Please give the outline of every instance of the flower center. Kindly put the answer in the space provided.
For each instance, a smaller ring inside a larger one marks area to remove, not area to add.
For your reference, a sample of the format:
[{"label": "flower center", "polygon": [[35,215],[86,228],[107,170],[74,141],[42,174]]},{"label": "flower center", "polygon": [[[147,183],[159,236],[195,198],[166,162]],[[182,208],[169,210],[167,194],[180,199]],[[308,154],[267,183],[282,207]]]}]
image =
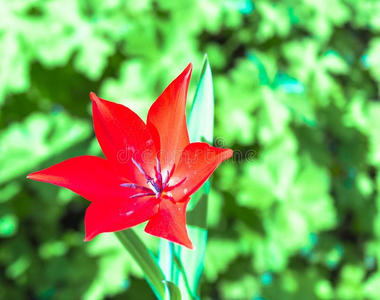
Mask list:
[{"label": "flower center", "polygon": [[137,163],[132,157],[132,162],[145,177],[148,187],[139,185],[134,183],[125,183],[121,184],[121,186],[135,189],[140,191],[128,198],[137,198],[147,196],[154,196],[157,198],[165,196],[171,198],[163,192],[169,191],[182,184],[186,179],[186,177],[182,180],[173,186],[169,186],[169,180],[172,172],[169,172],[169,170],[162,174],[161,169],[160,163],[158,158],[156,158],[157,166],[154,167],[155,173],[155,178],[153,178],[147,174],[147,172],[143,169],[139,163]]}]

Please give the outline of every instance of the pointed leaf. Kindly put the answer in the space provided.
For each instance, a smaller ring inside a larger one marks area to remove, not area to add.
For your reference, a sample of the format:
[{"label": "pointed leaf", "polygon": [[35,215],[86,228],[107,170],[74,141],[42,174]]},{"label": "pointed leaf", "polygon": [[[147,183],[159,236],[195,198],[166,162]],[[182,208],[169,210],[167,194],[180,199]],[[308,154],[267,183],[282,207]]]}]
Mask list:
[{"label": "pointed leaf", "polygon": [[213,138],[214,114],[214,100],[211,69],[206,54],[205,56],[203,66],[200,77],[190,114],[188,120],[188,129],[191,142],[195,142],[206,141],[212,144]]},{"label": "pointed leaf", "polygon": [[[145,276],[147,281],[151,287],[158,299],[164,300],[166,295],[164,283],[165,277],[161,269],[158,265],[156,261],[151,253],[144,244],[135,233],[132,229],[116,232],[115,234],[119,240],[142,270]],[[172,299],[178,299],[177,297]]]},{"label": "pointed leaf", "polygon": [[165,285],[167,292],[167,293],[169,296],[169,298],[167,299],[174,300],[181,300],[181,293],[179,289],[173,282],[167,281],[163,281],[163,282]]}]

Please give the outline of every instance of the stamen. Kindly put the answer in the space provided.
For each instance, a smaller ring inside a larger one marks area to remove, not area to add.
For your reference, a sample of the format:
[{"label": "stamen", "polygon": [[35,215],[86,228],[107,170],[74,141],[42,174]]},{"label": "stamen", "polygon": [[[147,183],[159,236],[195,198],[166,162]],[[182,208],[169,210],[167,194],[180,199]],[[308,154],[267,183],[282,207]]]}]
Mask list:
[{"label": "stamen", "polygon": [[133,157],[132,160],[132,161],[138,169],[139,169],[140,173],[144,175],[147,181],[152,180],[154,179],[150,177],[144,170],[134,159]]},{"label": "stamen", "polygon": [[169,172],[167,169],[163,177],[159,159],[156,156],[156,166],[154,166],[155,178],[153,178],[147,174],[140,164],[136,162],[136,160],[132,157],[132,161],[137,168],[138,168],[139,172],[145,176],[146,182],[150,187],[141,186],[137,184],[133,183],[123,183],[119,185],[128,188],[138,189],[143,192],[136,193],[128,198],[136,198],[148,196],[154,196],[158,198],[162,197],[170,199],[172,201],[176,201],[164,193],[165,190],[170,191],[179,186],[188,178],[186,177],[179,182],[173,186],[169,186],[169,181],[174,172],[174,165]]},{"label": "stamen", "polygon": [[168,186],[166,189],[166,191],[170,191],[184,183],[184,181],[188,178],[186,177],[184,178],[179,182],[176,184],[172,186]]},{"label": "stamen", "polygon": [[159,173],[161,173],[161,168],[159,159],[156,157],[157,167],[158,174]]},{"label": "stamen", "polygon": [[136,184],[132,183],[122,183],[124,184],[120,184],[120,186],[131,188],[137,189],[135,188],[140,188],[140,186]]},{"label": "stamen", "polygon": [[157,194],[151,193],[140,193],[133,195],[128,198],[137,198],[147,196],[154,196]]},{"label": "stamen", "polygon": [[156,167],[154,167],[155,173],[159,186],[162,186],[162,177],[161,172],[158,171]]},{"label": "stamen", "polygon": [[162,189],[163,191],[166,187],[170,177],[170,174],[168,170],[167,171],[165,178],[164,177],[162,185]]},{"label": "stamen", "polygon": [[154,194],[158,194],[161,193],[161,190],[159,186],[152,180],[153,181],[148,181],[148,183],[153,191],[156,193]]},{"label": "stamen", "polygon": [[157,167],[154,167],[156,177],[158,185],[161,191],[162,187],[162,178],[160,162],[157,156],[156,159]]},{"label": "stamen", "polygon": [[129,188],[140,189],[148,192],[152,192],[151,191],[150,189],[143,186],[138,185],[134,183],[124,183],[119,185],[125,187]]},{"label": "stamen", "polygon": [[171,177],[173,174],[174,173],[175,165],[173,165],[170,171],[169,176]]}]

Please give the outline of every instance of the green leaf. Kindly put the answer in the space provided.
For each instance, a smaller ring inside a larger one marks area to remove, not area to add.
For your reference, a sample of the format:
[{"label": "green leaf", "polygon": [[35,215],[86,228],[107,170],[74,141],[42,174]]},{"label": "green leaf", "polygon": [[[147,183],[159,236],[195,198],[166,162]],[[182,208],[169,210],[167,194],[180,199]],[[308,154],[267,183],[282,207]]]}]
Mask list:
[{"label": "green leaf", "polygon": [[[6,97],[14,93],[26,92],[30,85],[30,78],[28,75],[30,60],[30,56],[26,54],[20,42],[20,33],[17,29],[18,26],[12,26],[5,32],[0,23],[0,26],[2,33],[0,37],[0,43],[3,47],[0,47],[0,62],[1,66],[0,77],[0,108],[6,99]],[[11,4],[6,3],[2,3],[2,11],[7,17],[8,24],[14,24],[19,22],[15,15],[13,13]]]},{"label": "green leaf", "polygon": [[6,182],[37,167],[38,164],[68,149],[88,137],[91,133],[90,124],[78,119],[74,119],[62,112],[55,115],[46,115],[38,113],[32,114],[22,123],[15,123],[10,126],[0,134],[0,144],[3,145],[0,150],[0,156],[6,158],[1,163],[1,168],[7,172],[0,172],[0,183]]},{"label": "green leaf", "polygon": [[209,243],[207,249],[205,263],[205,275],[208,282],[214,282],[218,280],[222,273],[227,272],[229,267],[239,254],[239,249],[242,245],[237,242],[226,238],[213,238]]},{"label": "green leaf", "polygon": [[[116,232],[115,234],[119,240],[129,253],[134,259],[138,264],[142,270],[147,280],[158,299],[165,299],[165,289],[163,283],[165,280],[165,276],[150,252],[139,238],[132,229]],[[177,297],[172,299],[178,299]]]},{"label": "green leaf", "polygon": [[165,286],[167,291],[167,293],[169,297],[168,299],[173,300],[181,300],[181,293],[178,287],[173,283],[165,280],[165,281],[162,282],[166,285]]},{"label": "green leaf", "polygon": [[214,98],[212,82],[212,75],[210,66],[208,60],[207,55],[205,55],[202,69],[189,117],[188,118],[188,129],[191,142],[197,142],[206,141],[212,144],[213,138],[214,116]]},{"label": "green leaf", "polygon": [[377,296],[378,298],[378,288],[380,285],[380,273],[378,272],[376,272],[376,273],[370,276],[367,280],[364,285],[364,293],[367,298],[368,296],[368,299],[376,299]]},{"label": "green leaf", "polygon": [[340,272],[340,276],[338,284],[336,289],[336,293],[339,299],[362,299],[362,292],[364,288],[363,285],[363,279],[365,275],[365,271],[362,265],[345,264],[345,265]]},{"label": "green leaf", "polygon": [[206,181],[202,187],[192,197],[192,201],[188,204],[193,204],[188,206],[187,220],[187,224],[199,227],[200,228],[206,229],[208,205],[208,196],[210,189],[210,181]]},{"label": "green leaf", "polygon": [[18,222],[17,218],[12,214],[8,214],[0,216],[0,237],[4,238],[5,237],[9,237],[13,236],[17,232]]}]

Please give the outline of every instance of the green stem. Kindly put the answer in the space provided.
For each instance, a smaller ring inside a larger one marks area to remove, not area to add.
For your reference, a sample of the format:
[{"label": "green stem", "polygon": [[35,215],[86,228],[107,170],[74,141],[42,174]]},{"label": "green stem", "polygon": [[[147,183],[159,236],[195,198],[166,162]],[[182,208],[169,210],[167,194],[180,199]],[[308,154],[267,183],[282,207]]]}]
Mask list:
[{"label": "green stem", "polygon": [[154,292],[157,298],[163,300],[165,299],[165,286],[163,282],[165,279],[164,275],[161,269],[157,264],[151,253],[144,244],[135,233],[132,229],[128,229],[123,231],[115,232],[116,237],[118,238],[121,243],[133,258],[134,260],[140,267],[143,272],[146,279],[149,284]]},{"label": "green stem", "polygon": [[[191,298],[192,299],[197,299],[197,297],[192,293],[184,267],[181,260],[179,259],[175,253],[173,253],[173,255],[174,261],[177,266],[178,270],[182,273],[182,278],[185,284],[185,286],[187,290],[188,294]],[[178,278],[177,281],[178,283]]]},{"label": "green stem", "polygon": [[175,272],[174,255],[174,244],[171,242],[169,242],[170,252],[171,271],[170,272],[171,277],[170,278],[171,281],[174,282],[178,283],[177,277],[176,279],[175,276]]}]

